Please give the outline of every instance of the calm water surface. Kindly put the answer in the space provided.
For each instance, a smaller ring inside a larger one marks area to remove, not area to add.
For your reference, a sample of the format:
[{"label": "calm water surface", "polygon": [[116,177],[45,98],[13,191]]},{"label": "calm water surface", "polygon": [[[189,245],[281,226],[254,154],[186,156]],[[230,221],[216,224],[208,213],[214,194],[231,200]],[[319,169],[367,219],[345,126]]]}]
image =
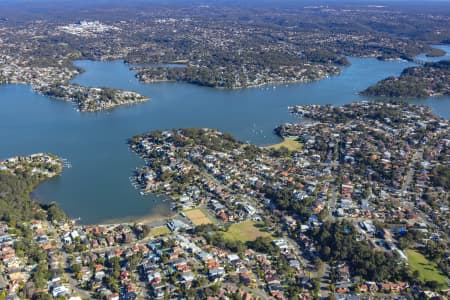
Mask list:
[{"label": "calm water surface", "polygon": [[[94,223],[148,216],[155,217],[168,215],[170,203],[157,196],[141,196],[131,185],[128,178],[135,168],[144,164],[139,158],[128,150],[127,141],[131,136],[155,129],[186,127],[210,127],[230,132],[240,140],[263,145],[274,143],[280,139],[271,132],[278,124],[291,121],[293,117],[288,113],[287,106],[297,104],[330,104],[339,105],[365,99],[355,94],[387,76],[397,75],[412,63],[394,61],[384,62],[369,58],[350,58],[352,66],[344,69],[341,75],[308,84],[282,85],[240,90],[220,90],[179,83],[166,83],[144,84],[137,82],[133,74],[122,61],[106,62],[78,61],[77,65],[84,68],[86,72],[77,77],[74,82],[89,86],[105,86],[133,90],[150,97],[151,101],[141,104],[118,108],[108,112],[82,113],[75,111],[70,104],[33,93],[28,85],[0,85],[0,138],[3,142],[0,148],[0,159],[12,156],[40,152],[52,152],[72,162],[72,168],[64,170],[63,175],[46,182],[37,188],[34,195],[42,201],[57,201],[71,217],[81,217],[82,223]],[[430,105],[439,115],[450,118],[450,97],[439,97],[414,102]],[[450,52],[450,46],[445,48]]]}]

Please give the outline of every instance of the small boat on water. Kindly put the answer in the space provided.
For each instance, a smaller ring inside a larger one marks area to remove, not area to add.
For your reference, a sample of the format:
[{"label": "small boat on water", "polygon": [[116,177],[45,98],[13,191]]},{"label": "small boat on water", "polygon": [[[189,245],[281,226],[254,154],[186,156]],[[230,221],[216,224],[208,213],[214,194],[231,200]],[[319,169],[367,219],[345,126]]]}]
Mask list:
[{"label": "small boat on water", "polygon": [[72,165],[68,159],[63,158],[61,159],[62,163],[62,166],[65,168],[71,168],[72,166]]}]

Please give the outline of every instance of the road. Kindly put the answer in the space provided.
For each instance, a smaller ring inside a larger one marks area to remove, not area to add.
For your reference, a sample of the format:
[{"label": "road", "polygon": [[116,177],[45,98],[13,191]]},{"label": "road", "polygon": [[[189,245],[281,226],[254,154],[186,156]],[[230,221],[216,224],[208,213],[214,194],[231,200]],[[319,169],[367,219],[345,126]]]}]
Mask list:
[{"label": "road", "polygon": [[423,159],[423,149],[419,149],[414,155],[409,165],[409,168],[406,174],[405,179],[402,185],[401,191],[401,195],[406,195],[406,193],[412,181],[414,175],[415,169],[414,165],[418,162],[418,161]]},{"label": "road", "polygon": [[[70,288],[73,292],[73,294],[75,294],[79,296],[84,299],[88,299],[92,298],[92,296],[88,291],[78,288],[78,281],[73,278],[70,274],[67,274],[66,278],[68,282]],[[54,239],[54,240],[59,251],[61,259],[60,261],[61,265],[64,270],[68,270],[70,267],[68,263],[68,254],[64,251],[62,247],[63,247],[61,240],[57,238]],[[52,236],[57,237],[58,237],[58,235],[54,227],[51,223],[52,222],[47,222],[47,225],[48,231]]]},{"label": "road", "polygon": [[337,200],[337,187],[333,185],[332,186],[331,198],[330,201],[328,203],[328,208],[329,214],[332,219],[335,219],[335,215],[333,214],[336,210]]},{"label": "road", "polygon": [[244,286],[243,285],[242,289],[247,292],[252,294],[258,297],[262,300],[266,300],[269,299],[264,291],[263,291],[259,289],[252,289],[248,287]]}]

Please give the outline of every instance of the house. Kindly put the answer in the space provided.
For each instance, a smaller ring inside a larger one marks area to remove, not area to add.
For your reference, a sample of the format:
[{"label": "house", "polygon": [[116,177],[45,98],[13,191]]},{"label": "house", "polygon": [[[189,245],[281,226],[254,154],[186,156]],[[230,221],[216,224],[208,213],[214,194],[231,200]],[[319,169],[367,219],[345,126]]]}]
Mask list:
[{"label": "house", "polygon": [[105,255],[108,260],[110,260],[115,257],[116,257],[116,255],[114,251],[107,251]]},{"label": "house", "polygon": [[225,271],[224,268],[220,267],[216,269],[209,270],[208,275],[209,280],[211,281],[215,281],[220,279],[225,275]]},{"label": "house", "polygon": [[176,219],[175,219],[171,221],[167,224],[167,225],[171,231],[176,232],[180,231],[178,230],[189,229],[190,227],[190,226],[184,222],[180,220]]},{"label": "house", "polygon": [[152,296],[157,299],[162,298],[163,298],[165,293],[166,287],[164,284],[160,283],[156,284],[152,284],[151,287]]},{"label": "house", "polygon": [[244,285],[249,286],[251,283],[251,279],[248,273],[246,272],[244,272],[239,274],[240,282],[242,282]]},{"label": "house", "polygon": [[366,282],[367,286],[368,286],[368,290],[372,293],[374,293],[378,292],[379,289],[378,288],[377,284],[374,282]]},{"label": "house", "polygon": [[98,271],[100,272],[96,272],[94,277],[96,281],[100,281],[99,282],[103,280],[103,279],[106,275],[104,271]]},{"label": "house", "polygon": [[119,300],[119,294],[117,293],[112,293],[108,295],[107,294],[106,299],[109,300]]},{"label": "house", "polygon": [[289,266],[293,268],[300,269],[301,267],[300,262],[298,260],[294,259],[295,260],[290,260],[289,262]]},{"label": "house", "polygon": [[74,230],[74,231],[71,232],[70,235],[73,240],[74,240],[80,237],[80,236],[78,232]]},{"label": "house", "polygon": [[284,215],[283,218],[283,219],[285,223],[288,228],[296,228],[297,224],[297,221],[292,217],[288,215]]},{"label": "house", "polygon": [[276,246],[280,249],[284,251],[289,249],[289,245],[288,245],[287,241],[286,241],[283,239],[277,239],[279,240],[274,240],[273,242],[275,245]]},{"label": "house", "polygon": [[253,215],[256,213],[256,209],[253,206],[249,205],[245,205],[244,208],[248,215],[252,216]]},{"label": "house", "polygon": [[52,296],[55,298],[65,296],[70,294],[70,290],[66,287],[62,285],[55,287],[52,290]]},{"label": "house", "polygon": [[337,287],[336,289],[336,293],[341,294],[345,294],[349,292],[349,289],[346,287]]},{"label": "house", "polygon": [[239,256],[235,254],[231,254],[227,256],[228,261],[233,264],[235,264],[239,262],[240,260]]},{"label": "house", "polygon": [[375,234],[376,232],[376,228],[371,221],[362,221],[358,223],[360,224],[359,225],[362,229],[371,234]]},{"label": "house", "polygon": [[152,284],[161,282],[161,278],[162,278],[160,273],[158,272],[148,272],[147,274],[147,278],[148,282]]},{"label": "house", "polygon": [[226,222],[226,220],[227,222],[229,218],[228,216],[225,212],[221,211],[218,215],[218,216],[221,220]]},{"label": "house", "polygon": [[41,221],[36,220],[32,220],[34,221],[31,221],[31,226],[30,226],[32,230],[37,230],[42,229],[42,225]]},{"label": "house", "polygon": [[208,261],[208,260],[213,258],[213,257],[210,253],[203,251],[200,252],[196,254],[198,255],[195,256],[199,257],[197,258],[204,262]]},{"label": "house", "polygon": [[184,272],[180,274],[180,276],[182,280],[183,283],[188,283],[192,282],[195,278],[194,273],[190,271],[186,272]]}]

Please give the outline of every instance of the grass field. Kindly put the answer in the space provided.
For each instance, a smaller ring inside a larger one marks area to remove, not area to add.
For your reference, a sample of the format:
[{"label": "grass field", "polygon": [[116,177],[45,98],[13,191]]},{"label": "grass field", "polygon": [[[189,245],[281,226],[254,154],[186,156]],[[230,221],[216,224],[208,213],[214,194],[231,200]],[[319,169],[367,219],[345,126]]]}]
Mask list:
[{"label": "grass field", "polygon": [[199,226],[197,225],[209,224],[213,223],[208,216],[202,209],[197,208],[195,209],[184,211],[184,213],[188,219],[190,219],[194,225]]},{"label": "grass field", "polygon": [[302,144],[296,139],[298,138],[285,138],[283,142],[265,147],[268,149],[274,149],[276,150],[282,148],[280,147],[284,147],[286,148],[290,151],[297,151],[301,149],[302,148]]},{"label": "grass field", "polygon": [[224,235],[224,238],[231,240],[238,240],[243,242],[252,241],[259,237],[268,237],[272,236],[269,233],[260,231],[260,229],[255,226],[256,222],[250,221],[246,221],[231,225],[228,230]]},{"label": "grass field", "polygon": [[154,237],[166,235],[170,233],[170,231],[168,227],[166,226],[158,226],[160,227],[155,227],[150,229],[149,235]]},{"label": "grass field", "polygon": [[408,257],[408,261],[410,266],[412,270],[417,270],[420,275],[420,280],[425,281],[434,281],[438,282],[441,288],[447,287],[446,281],[447,279],[445,275],[441,274],[434,262],[430,261],[424,256],[420,253],[414,250],[408,249],[405,251]]}]

